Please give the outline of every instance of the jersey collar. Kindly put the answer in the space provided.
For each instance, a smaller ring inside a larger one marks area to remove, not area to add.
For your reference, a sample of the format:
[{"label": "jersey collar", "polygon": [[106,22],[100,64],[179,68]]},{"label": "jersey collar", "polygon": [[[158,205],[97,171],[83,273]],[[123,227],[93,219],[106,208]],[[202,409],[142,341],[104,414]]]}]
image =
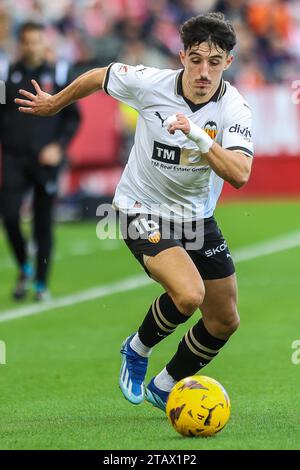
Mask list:
[{"label": "jersey collar", "polygon": [[200,104],[196,104],[184,96],[183,90],[183,86],[182,81],[184,70],[181,70],[177,76],[175,93],[180,96],[182,96],[190,108],[192,112],[196,112],[197,111],[208,104],[210,102],[216,102],[220,100],[224,95],[226,91],[226,86],[225,82],[222,77],[220,84],[218,88],[212,97],[206,102]]}]

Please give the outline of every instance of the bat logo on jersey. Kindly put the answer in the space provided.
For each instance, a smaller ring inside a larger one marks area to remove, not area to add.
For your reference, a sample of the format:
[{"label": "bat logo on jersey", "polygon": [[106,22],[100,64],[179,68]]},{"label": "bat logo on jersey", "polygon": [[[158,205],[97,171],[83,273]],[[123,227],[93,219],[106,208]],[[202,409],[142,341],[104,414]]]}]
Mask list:
[{"label": "bat logo on jersey", "polygon": [[163,119],[160,114],[159,112],[155,112],[155,115],[160,119],[162,123],[162,127],[164,127],[164,122],[165,122],[167,118]]},{"label": "bat logo on jersey", "polygon": [[218,129],[217,131],[217,126],[216,122],[212,121],[207,121],[204,126],[204,131],[213,139],[215,139],[217,135]]},{"label": "bat logo on jersey", "polygon": [[151,243],[155,243],[155,244],[159,242],[161,239],[161,233],[159,231],[155,231],[155,232],[149,234],[148,239]]}]

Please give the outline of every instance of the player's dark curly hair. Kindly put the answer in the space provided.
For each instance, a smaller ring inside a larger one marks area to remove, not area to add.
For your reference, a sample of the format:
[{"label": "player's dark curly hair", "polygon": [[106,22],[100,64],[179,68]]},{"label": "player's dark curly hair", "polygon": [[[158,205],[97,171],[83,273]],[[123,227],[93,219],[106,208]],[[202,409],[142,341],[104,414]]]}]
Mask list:
[{"label": "player's dark curly hair", "polygon": [[186,21],[180,28],[180,34],[185,50],[194,46],[196,46],[204,42],[214,45],[220,48],[224,51],[230,52],[236,44],[236,35],[233,27],[223,14],[219,12],[210,13],[193,17]]}]

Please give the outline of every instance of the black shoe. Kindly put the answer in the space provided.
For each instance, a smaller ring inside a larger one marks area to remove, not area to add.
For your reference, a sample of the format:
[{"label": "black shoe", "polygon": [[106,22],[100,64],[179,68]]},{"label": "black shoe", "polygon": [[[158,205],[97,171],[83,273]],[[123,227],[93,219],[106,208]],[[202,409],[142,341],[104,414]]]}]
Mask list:
[{"label": "black shoe", "polygon": [[40,302],[46,302],[51,300],[51,295],[49,291],[47,290],[43,290],[45,291],[40,291],[35,293],[34,300]]},{"label": "black shoe", "polygon": [[16,300],[21,300],[25,299],[28,293],[30,282],[30,278],[22,272],[17,280],[15,288],[12,294],[13,299]]},{"label": "black shoe", "polygon": [[35,301],[44,302],[50,301],[51,299],[51,295],[45,283],[44,282],[36,281],[34,287],[35,291],[34,298]]}]

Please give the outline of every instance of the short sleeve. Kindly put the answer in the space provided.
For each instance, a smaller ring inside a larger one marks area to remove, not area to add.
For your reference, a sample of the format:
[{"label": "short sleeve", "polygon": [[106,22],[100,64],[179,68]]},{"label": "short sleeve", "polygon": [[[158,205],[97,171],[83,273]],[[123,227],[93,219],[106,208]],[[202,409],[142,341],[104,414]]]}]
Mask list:
[{"label": "short sleeve", "polygon": [[253,142],[252,137],[252,116],[250,108],[246,102],[242,98],[232,103],[229,107],[230,113],[227,114],[227,118],[224,123],[224,128],[222,138],[222,147],[229,150],[238,151],[250,157],[254,156]]},{"label": "short sleeve", "polygon": [[138,110],[141,109],[145,88],[149,80],[151,80],[151,69],[143,66],[144,65],[132,66],[121,63],[113,63],[108,67],[104,81],[103,89],[106,93],[119,100]]}]

